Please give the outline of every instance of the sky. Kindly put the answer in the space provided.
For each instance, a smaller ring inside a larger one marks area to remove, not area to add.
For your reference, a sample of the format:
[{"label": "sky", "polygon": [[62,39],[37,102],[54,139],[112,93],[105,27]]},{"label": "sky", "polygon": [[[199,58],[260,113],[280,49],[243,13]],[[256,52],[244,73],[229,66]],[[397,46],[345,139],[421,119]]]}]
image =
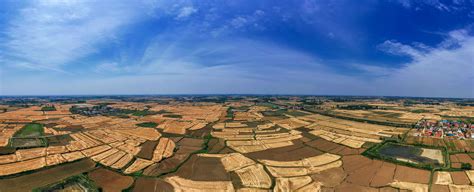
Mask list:
[{"label": "sky", "polygon": [[27,0],[23,1],[3,0],[0,5],[0,95],[91,95],[126,94],[292,94],[339,95],[450,97],[474,98],[474,0],[289,0],[285,1],[263,0],[200,0],[192,1],[170,0],[55,0],[45,1]]}]

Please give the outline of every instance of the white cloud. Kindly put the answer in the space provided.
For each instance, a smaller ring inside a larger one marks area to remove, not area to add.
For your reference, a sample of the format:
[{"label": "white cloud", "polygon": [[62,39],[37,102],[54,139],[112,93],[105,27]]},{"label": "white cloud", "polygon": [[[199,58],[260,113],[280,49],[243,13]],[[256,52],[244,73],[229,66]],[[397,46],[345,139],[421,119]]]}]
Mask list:
[{"label": "white cloud", "polygon": [[197,12],[197,9],[191,6],[184,6],[186,7],[182,7],[179,12],[177,16],[176,15],[176,19],[183,19],[188,17]]},{"label": "white cloud", "polygon": [[122,68],[120,68],[119,64],[115,62],[106,62],[104,63],[99,64],[95,67],[94,71],[98,73],[107,73],[111,72],[114,73],[122,71]]},{"label": "white cloud", "polygon": [[239,16],[231,20],[231,22],[230,22],[233,27],[236,28],[240,28],[246,25],[248,21],[247,20],[246,18]]},{"label": "white cloud", "polygon": [[[151,43],[140,62],[130,70],[139,72],[132,74],[94,78],[66,78],[61,82],[54,81],[50,76],[21,77],[21,80],[9,79],[11,83],[3,85],[4,94],[29,94],[33,93],[42,94],[104,94],[147,93],[151,94],[214,93],[307,94],[371,95],[414,96],[465,97],[474,97],[473,79],[474,43],[474,37],[466,36],[458,41],[459,47],[453,49],[439,46],[426,48],[420,48],[400,43],[386,44],[413,52],[419,51],[424,54],[407,55],[415,59],[405,64],[403,68],[391,68],[358,64],[352,67],[365,72],[356,76],[339,74],[331,70],[324,61],[307,54],[271,43],[244,39],[237,39],[233,41],[225,42],[209,39],[195,41],[200,43],[190,43],[191,39],[180,39],[181,33],[174,36],[162,36]],[[115,63],[104,63],[100,68],[111,71],[124,71]],[[47,93],[41,87],[41,82],[51,82]],[[453,40],[449,37],[446,41]]]},{"label": "white cloud", "polygon": [[383,43],[377,46],[377,48],[388,53],[395,55],[406,56],[404,55],[409,56],[414,58],[418,58],[423,56],[424,55],[423,51],[415,48],[411,46],[400,43],[396,41],[390,40],[388,40]]},{"label": "white cloud", "polygon": [[438,9],[439,11],[443,11],[452,12],[465,9],[468,8],[469,5],[474,3],[474,2],[470,2],[463,0],[442,1],[438,0],[391,0],[398,3],[404,7],[409,9],[413,9],[418,10],[425,8],[425,7]]},{"label": "white cloud", "polygon": [[[437,96],[455,97],[457,96],[470,97],[474,97],[474,37],[469,35],[461,30],[457,30],[449,33],[449,37],[436,47],[431,47],[429,51],[420,50],[412,46],[406,45],[399,43],[389,43],[385,42],[383,45],[388,47],[387,51],[391,53],[404,53],[410,56],[413,60],[405,65],[407,66],[394,71],[390,76],[378,79],[374,86],[380,87],[382,93],[393,95]],[[447,48],[445,44],[456,45],[456,47],[448,46]],[[390,87],[385,89],[382,87]],[[393,51],[398,49],[399,51]]]},{"label": "white cloud", "polygon": [[97,46],[102,43],[113,43],[116,37],[117,32],[124,26],[133,22],[139,13],[134,5],[117,1],[112,3],[105,1],[96,2],[86,1],[33,1],[22,9],[19,14],[9,22],[3,32],[7,35],[2,41],[5,60],[9,61],[10,65],[18,67],[27,67],[40,70],[45,69],[59,69],[61,66],[73,63],[82,58],[98,51]]}]

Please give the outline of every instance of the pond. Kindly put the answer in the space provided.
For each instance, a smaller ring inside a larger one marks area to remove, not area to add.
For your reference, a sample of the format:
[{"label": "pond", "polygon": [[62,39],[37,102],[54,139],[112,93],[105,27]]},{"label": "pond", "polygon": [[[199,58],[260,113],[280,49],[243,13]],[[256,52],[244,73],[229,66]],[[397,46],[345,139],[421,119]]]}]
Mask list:
[{"label": "pond", "polygon": [[402,161],[414,163],[419,164],[425,164],[440,165],[444,164],[443,155],[441,150],[435,149],[430,149],[407,145],[403,145],[394,143],[385,143],[379,150],[379,154],[384,157],[393,158]]}]

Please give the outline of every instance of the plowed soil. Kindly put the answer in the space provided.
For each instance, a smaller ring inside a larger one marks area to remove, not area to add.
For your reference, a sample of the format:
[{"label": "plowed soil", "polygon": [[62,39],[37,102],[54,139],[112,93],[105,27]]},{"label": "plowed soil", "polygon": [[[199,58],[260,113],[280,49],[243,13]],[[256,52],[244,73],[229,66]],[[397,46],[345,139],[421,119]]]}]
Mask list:
[{"label": "plowed soil", "polygon": [[428,184],[430,177],[430,172],[426,170],[424,170],[403,166],[397,165],[397,167],[395,173],[394,179],[399,181],[417,183]]},{"label": "plowed soil", "polygon": [[311,175],[311,176],[314,181],[321,182],[324,186],[329,187],[334,187],[340,184],[347,176],[347,175],[341,167],[337,167],[339,168],[333,168],[319,172],[321,173]]},{"label": "plowed soil", "polygon": [[[262,151],[247,153],[246,156],[250,158],[257,159],[263,159],[281,161],[291,161],[300,160],[304,158],[316,156],[324,153],[323,152],[307,146],[302,145],[304,144],[296,144],[296,145],[284,147],[270,149]],[[290,154],[292,155],[287,155]]]},{"label": "plowed soil", "polygon": [[384,162],[382,166],[377,172],[373,178],[370,185],[374,187],[378,187],[385,186],[389,183],[393,181],[394,173],[395,173],[396,165],[391,163],[385,162]]},{"label": "plowed soil", "polygon": [[433,184],[431,187],[431,192],[450,192],[449,189],[450,188],[446,185],[441,185]]},{"label": "plowed soil", "polygon": [[95,184],[96,184],[105,192],[120,192],[125,189],[129,188],[133,183],[133,178],[129,176],[124,176],[116,172],[102,168],[97,169],[92,171],[88,174],[89,178],[93,180]]},{"label": "plowed soil", "polygon": [[464,171],[457,171],[455,172],[450,172],[452,179],[454,184],[459,185],[469,185],[470,183],[470,181],[468,177],[467,176]]},{"label": "plowed soil", "polygon": [[133,192],[163,192],[174,191],[174,190],[173,186],[168,183],[163,181],[159,179],[153,178],[152,178],[141,177],[136,180],[133,190]]},{"label": "plowed soil", "polygon": [[167,173],[173,170],[179,165],[186,160],[186,158],[190,155],[186,153],[184,154],[180,153],[178,154],[179,153],[175,154],[170,158],[164,160],[158,163],[153,164],[144,170],[143,174],[149,176],[157,176],[162,174]]},{"label": "plowed soil", "polygon": [[144,143],[143,143],[140,151],[136,156],[140,158],[151,160],[153,157],[153,153],[156,146],[158,142],[159,141],[152,141],[148,140]]},{"label": "plowed soil", "polygon": [[348,176],[346,181],[362,186],[369,186],[370,183],[372,179],[376,174],[378,170],[379,170],[383,163],[382,161],[374,160],[373,161],[373,162],[359,169],[356,170],[358,171],[353,172]]},{"label": "plowed soil", "polygon": [[182,178],[188,179],[196,181],[230,181],[230,175],[226,171],[222,163],[221,162],[220,158],[214,157],[204,157],[193,155],[190,159],[183,164],[175,174]]},{"label": "plowed soil", "polygon": [[342,157],[343,162],[343,166],[344,170],[348,173],[352,173],[353,171],[357,170],[362,167],[369,165],[372,163],[372,160],[371,160],[366,157],[359,155],[349,155],[351,156],[346,156]]}]

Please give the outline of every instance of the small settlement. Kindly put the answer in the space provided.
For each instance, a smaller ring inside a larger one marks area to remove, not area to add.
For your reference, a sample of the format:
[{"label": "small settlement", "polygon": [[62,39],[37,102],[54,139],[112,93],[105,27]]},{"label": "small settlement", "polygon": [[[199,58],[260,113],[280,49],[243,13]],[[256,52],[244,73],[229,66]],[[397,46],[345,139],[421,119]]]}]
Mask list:
[{"label": "small settlement", "polygon": [[423,119],[416,123],[415,128],[416,126],[416,132],[414,132],[413,136],[426,137],[444,138],[457,139],[474,139],[474,133],[473,135],[474,128],[474,124],[463,122],[461,121],[443,120],[436,121]]}]

